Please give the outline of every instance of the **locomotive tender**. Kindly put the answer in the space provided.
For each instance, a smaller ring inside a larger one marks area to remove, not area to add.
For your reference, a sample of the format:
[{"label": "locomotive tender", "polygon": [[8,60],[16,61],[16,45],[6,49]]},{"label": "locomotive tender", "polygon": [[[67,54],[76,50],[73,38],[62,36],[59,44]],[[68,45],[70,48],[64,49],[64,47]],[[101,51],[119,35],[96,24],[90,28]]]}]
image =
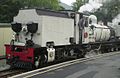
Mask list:
[{"label": "locomotive tender", "polygon": [[103,52],[106,51],[106,52],[111,50],[111,47],[114,51],[119,49],[119,44],[120,40],[115,37],[115,33],[113,28],[103,25],[98,25],[97,22],[97,17],[93,15],[85,15],[81,13],[77,12],[69,12],[65,11],[63,12],[59,12],[41,9],[25,9],[19,11],[18,15],[14,17],[14,20],[12,24],[11,22],[13,33],[13,40],[12,38],[10,44],[5,44],[6,49],[6,53],[7,63],[13,67],[28,68],[38,67],[47,63],[67,58],[75,58],[84,57],[86,53],[90,51],[92,49],[98,49],[99,47],[99,51]]}]

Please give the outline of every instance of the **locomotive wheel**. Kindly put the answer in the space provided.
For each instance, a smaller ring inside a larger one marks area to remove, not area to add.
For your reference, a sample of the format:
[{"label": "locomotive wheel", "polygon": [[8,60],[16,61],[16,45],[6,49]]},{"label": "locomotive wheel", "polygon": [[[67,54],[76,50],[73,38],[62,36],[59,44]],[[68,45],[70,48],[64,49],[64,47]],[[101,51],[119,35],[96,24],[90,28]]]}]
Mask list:
[{"label": "locomotive wheel", "polygon": [[41,56],[37,57],[37,61],[36,59],[34,66],[36,67],[34,68],[39,68],[40,64],[40,62]]},{"label": "locomotive wheel", "polygon": [[74,54],[74,49],[71,49],[70,52],[70,56],[73,56]]},{"label": "locomotive wheel", "polygon": [[63,53],[64,57],[68,57],[68,52],[64,50]]},{"label": "locomotive wheel", "polygon": [[40,63],[39,61],[35,61],[35,68],[38,68]]},{"label": "locomotive wheel", "polygon": [[115,48],[116,51],[118,51],[118,48]]}]

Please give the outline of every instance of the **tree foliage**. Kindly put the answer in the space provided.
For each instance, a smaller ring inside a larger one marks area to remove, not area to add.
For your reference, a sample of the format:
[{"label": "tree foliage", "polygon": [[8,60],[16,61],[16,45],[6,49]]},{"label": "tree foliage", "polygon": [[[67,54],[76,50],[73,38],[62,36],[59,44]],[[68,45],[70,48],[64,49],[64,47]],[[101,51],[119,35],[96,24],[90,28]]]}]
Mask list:
[{"label": "tree foliage", "polygon": [[26,7],[30,7],[31,8],[35,7],[40,8],[45,8],[49,9],[58,10],[60,9],[59,2],[58,0],[23,0],[24,3]]},{"label": "tree foliage", "polygon": [[72,6],[74,11],[78,11],[80,7],[89,1],[90,0],[76,0],[76,2],[74,2]]},{"label": "tree foliage", "polygon": [[19,9],[23,8],[27,8],[25,7],[30,8],[45,8],[55,10],[59,10],[60,9],[59,2],[58,0],[0,0],[0,22],[5,22],[3,23],[8,22],[12,22],[13,17],[18,13]]},{"label": "tree foliage", "polygon": [[101,8],[102,9],[100,9],[94,13],[98,18],[98,20],[101,20],[105,22],[106,24],[108,21],[112,21],[112,19],[120,13],[120,0],[114,0],[116,1],[112,0],[108,0],[110,1],[105,2]]},{"label": "tree foliage", "polygon": [[12,17],[16,15],[18,12],[18,11],[22,6],[18,1],[10,0],[4,0],[0,2],[0,22],[11,22],[13,18]]}]

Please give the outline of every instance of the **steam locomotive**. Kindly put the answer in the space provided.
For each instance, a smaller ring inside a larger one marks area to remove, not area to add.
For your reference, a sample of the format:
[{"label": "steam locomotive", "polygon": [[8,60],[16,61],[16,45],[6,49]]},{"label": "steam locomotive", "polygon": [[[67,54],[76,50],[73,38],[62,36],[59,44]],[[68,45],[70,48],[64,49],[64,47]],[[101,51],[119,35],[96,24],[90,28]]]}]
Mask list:
[{"label": "steam locomotive", "polygon": [[24,10],[19,10],[19,11],[18,15],[14,17],[14,21],[11,23],[11,27],[13,31],[13,37],[11,40],[10,44],[5,44],[6,52],[7,64],[11,65],[12,67],[29,68],[37,68],[48,63],[56,61],[63,59],[84,57],[86,54],[92,50],[97,51],[97,50],[102,53],[117,50],[119,50],[120,46],[119,47],[120,43],[119,37],[115,36],[116,33],[114,28],[101,24],[97,24],[97,17],[93,15],[87,15],[82,13],[69,11],[60,11],[60,12],[42,9],[22,9]]}]

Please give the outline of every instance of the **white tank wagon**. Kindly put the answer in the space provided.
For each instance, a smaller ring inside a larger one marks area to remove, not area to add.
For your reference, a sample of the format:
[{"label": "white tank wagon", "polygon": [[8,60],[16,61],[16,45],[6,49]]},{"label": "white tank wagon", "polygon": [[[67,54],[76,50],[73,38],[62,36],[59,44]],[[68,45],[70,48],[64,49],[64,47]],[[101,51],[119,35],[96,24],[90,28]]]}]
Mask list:
[{"label": "white tank wagon", "polygon": [[88,30],[87,32],[89,37],[88,38],[88,42],[95,42],[108,41],[109,40],[111,36],[111,32],[109,27],[104,25],[97,24],[97,17],[94,15],[90,15],[88,18],[89,22],[89,26],[85,28],[89,29]]},{"label": "white tank wagon", "polygon": [[94,35],[96,43],[97,42],[102,41],[106,41],[110,39],[110,34],[111,36],[110,31],[110,30],[107,26],[95,24],[93,25],[94,27],[93,31],[94,29]]}]

